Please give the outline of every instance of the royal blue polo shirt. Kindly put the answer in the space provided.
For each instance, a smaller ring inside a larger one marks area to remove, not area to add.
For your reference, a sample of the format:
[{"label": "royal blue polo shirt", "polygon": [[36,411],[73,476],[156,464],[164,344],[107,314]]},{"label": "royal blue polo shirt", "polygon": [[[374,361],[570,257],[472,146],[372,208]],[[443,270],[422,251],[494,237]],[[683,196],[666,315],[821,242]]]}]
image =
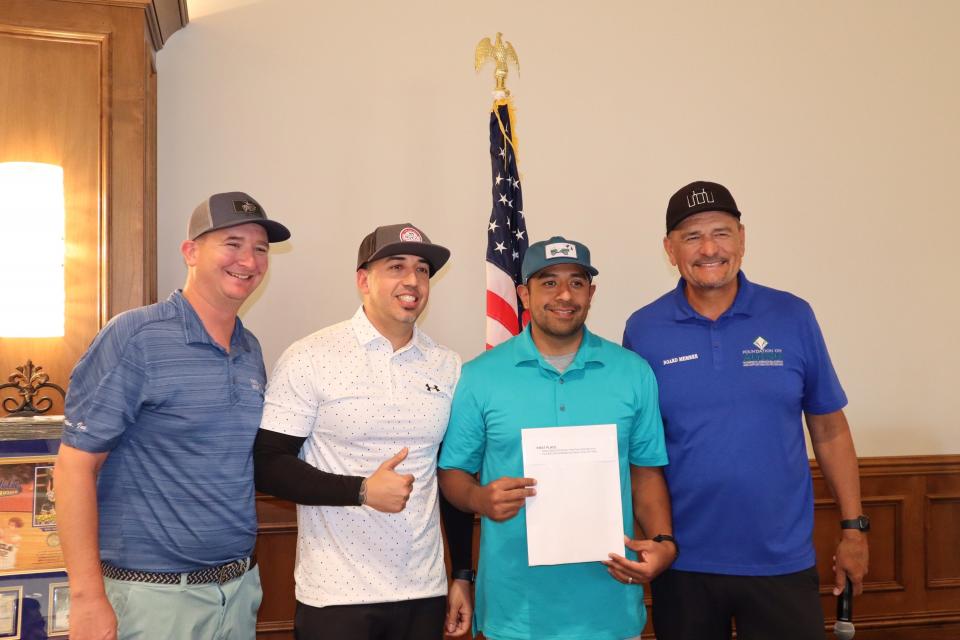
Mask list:
[{"label": "royal blue polo shirt", "polygon": [[[648,364],[632,353],[585,330],[581,345],[569,367],[561,374],[543,358],[532,341],[529,325],[521,334],[465,364],[452,403],[450,420],[441,451],[439,467],[479,473],[483,485],[501,477],[523,477],[521,429],[528,428],[606,424],[617,425],[622,510],[624,533],[634,538],[629,466],[663,466],[666,462],[655,380]],[[640,585],[626,585],[614,580],[600,562],[528,567],[525,509],[514,517],[502,523],[482,518],[479,569],[476,587],[475,629],[496,640],[557,639],[576,640],[621,640],[639,635],[646,619]]]},{"label": "royal blue polo shirt", "polygon": [[98,475],[99,543],[102,559],[118,567],[154,571],[188,571],[250,556],[256,539],[252,446],[261,419],[265,373],[259,341],[236,320],[229,354],[212,339],[188,301],[177,291],[163,302],[119,314],[104,327],[72,372],[65,408],[63,443],[91,453],[110,452]]},{"label": "royal blue polo shirt", "polygon": [[627,322],[622,344],[648,360],[659,382],[660,403],[670,464],[664,469],[672,500],[674,531],[682,551],[673,569],[733,575],[779,575],[809,568],[815,564],[812,540],[813,516],[812,484],[803,431],[802,413],[825,414],[843,409],[847,400],[833,367],[820,329],[809,303],[791,294],[751,283],[741,272],[738,276],[739,288],[733,305],[714,322],[694,311],[685,297],[683,278],[674,290],[633,314]]}]

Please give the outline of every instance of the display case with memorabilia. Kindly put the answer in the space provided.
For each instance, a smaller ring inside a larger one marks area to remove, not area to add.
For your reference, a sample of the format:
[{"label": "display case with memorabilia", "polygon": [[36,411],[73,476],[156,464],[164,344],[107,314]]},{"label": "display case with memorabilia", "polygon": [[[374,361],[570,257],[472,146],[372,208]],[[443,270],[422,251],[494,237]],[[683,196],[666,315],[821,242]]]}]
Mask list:
[{"label": "display case with memorabilia", "polygon": [[0,640],[41,639],[67,636],[69,621],[69,594],[56,519],[56,490],[53,474],[53,468],[63,424],[62,416],[38,416],[22,418],[0,418]]}]

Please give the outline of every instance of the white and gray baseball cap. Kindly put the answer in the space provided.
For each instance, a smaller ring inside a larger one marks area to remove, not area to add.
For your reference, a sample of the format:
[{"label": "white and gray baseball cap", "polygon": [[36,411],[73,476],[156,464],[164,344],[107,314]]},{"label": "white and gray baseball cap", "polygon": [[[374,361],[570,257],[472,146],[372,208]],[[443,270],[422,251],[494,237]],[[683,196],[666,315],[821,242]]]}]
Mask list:
[{"label": "white and gray baseball cap", "polygon": [[193,240],[210,231],[251,223],[264,227],[269,243],[279,242],[289,239],[291,234],[288,228],[276,221],[268,219],[262,206],[248,194],[241,192],[227,192],[212,195],[197,206],[190,218],[188,230],[188,239]]}]

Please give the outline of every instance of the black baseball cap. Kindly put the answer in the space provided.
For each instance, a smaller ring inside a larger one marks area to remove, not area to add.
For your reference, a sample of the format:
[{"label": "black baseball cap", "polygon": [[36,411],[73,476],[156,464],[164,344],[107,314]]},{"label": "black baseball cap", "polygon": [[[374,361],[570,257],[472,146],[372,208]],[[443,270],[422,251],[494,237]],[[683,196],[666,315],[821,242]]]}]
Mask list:
[{"label": "black baseball cap", "polygon": [[427,235],[417,227],[408,222],[378,227],[364,238],[358,250],[357,269],[359,270],[369,263],[379,259],[395,255],[414,255],[425,259],[429,265],[431,278],[449,260],[450,252],[447,248],[432,243]]},{"label": "black baseball cap", "polygon": [[668,234],[673,230],[684,220],[693,214],[709,211],[722,211],[730,214],[740,220],[741,214],[731,193],[726,187],[717,183],[706,181],[695,181],[683,187],[673,194],[669,201],[666,214],[666,230]]},{"label": "black baseball cap", "polygon": [[188,239],[193,240],[210,231],[251,223],[261,225],[266,230],[268,242],[273,243],[289,239],[291,234],[287,227],[273,220],[268,219],[262,206],[248,194],[241,192],[226,192],[212,195],[197,206],[190,218],[188,229]]}]

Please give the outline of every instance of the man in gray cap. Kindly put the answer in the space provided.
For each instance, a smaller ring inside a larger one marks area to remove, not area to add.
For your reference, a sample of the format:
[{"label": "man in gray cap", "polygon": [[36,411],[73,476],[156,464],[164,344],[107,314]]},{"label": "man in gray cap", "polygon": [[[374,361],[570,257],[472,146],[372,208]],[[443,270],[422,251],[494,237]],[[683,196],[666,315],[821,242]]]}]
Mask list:
[{"label": "man in gray cap", "polygon": [[[654,377],[648,364],[634,354],[589,332],[584,325],[596,286],[591,279],[598,274],[585,245],[559,236],[530,245],[523,260],[518,293],[532,320],[522,333],[466,364],[454,400],[440,461],[441,488],[455,506],[483,516],[475,627],[489,639],[625,640],[639,638],[646,619],[640,582],[658,575],[672,562],[678,550],[672,536],[669,500],[660,467],[667,463]],[[525,478],[521,444],[522,430],[580,425],[616,426],[621,515],[626,547],[610,548],[609,561],[529,566],[525,503],[537,491],[535,478]],[[639,524],[642,539],[635,539],[634,522]]]},{"label": "man in gray cap", "polygon": [[252,556],[257,528],[254,500],[252,447],[262,411],[265,372],[259,342],[236,315],[267,273],[269,244],[290,238],[288,228],[268,218],[259,203],[245,193],[215,193],[197,207],[190,219],[188,237],[180,246],[188,271],[185,286],[162,302],[120,314],[107,324],[75,367],[65,405],[65,426],[55,469],[58,498],[58,525],[71,587],[71,636],[74,640],[140,638],[253,639],[261,594],[259,574]]},{"label": "man in gray cap", "polygon": [[471,621],[470,572],[471,514],[443,510],[454,573],[448,592],[440,527],[436,462],[461,364],[458,354],[434,342],[415,325],[427,304],[431,278],[447,261],[451,252],[433,243],[419,228],[407,223],[379,227],[363,239],[358,252],[356,283],[363,304],[350,319],[320,330],[292,344],[276,364],[267,390],[263,419],[255,447],[257,489],[298,503],[295,635],[313,640],[428,640],[467,633]]}]

